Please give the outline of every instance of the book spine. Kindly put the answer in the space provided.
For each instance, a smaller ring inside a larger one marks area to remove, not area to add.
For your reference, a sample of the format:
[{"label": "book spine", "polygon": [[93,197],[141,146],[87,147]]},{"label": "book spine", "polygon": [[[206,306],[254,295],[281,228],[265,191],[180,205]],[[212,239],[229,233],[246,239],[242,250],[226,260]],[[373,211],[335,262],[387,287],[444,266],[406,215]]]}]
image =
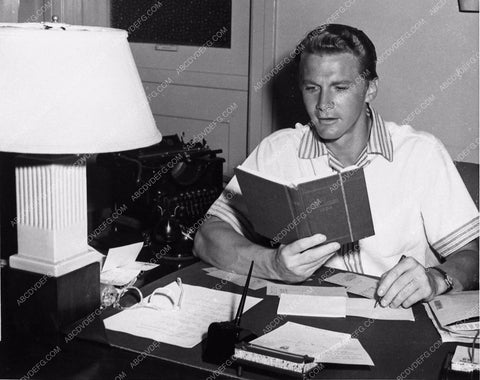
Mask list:
[{"label": "book spine", "polygon": [[342,177],[342,173],[339,173],[339,181],[341,189],[345,211],[350,238],[351,242],[355,240],[353,234],[352,226],[349,209],[345,190],[344,183],[344,178]]}]

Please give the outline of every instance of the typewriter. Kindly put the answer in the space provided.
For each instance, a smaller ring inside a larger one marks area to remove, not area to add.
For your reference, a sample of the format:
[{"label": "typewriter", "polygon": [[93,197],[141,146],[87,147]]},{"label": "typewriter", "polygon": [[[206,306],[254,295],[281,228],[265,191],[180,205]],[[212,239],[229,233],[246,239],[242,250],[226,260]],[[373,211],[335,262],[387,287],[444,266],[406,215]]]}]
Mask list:
[{"label": "typewriter", "polygon": [[[204,220],[206,211],[223,190],[223,158],[217,156],[223,150],[211,150],[205,142],[186,142],[177,135],[164,136],[160,143],[144,148],[114,153],[101,154],[97,156],[96,164],[108,170],[113,201],[112,210],[118,210],[110,215],[112,226],[109,231],[124,236],[136,234],[144,240],[143,260],[152,262],[169,261],[174,269],[178,269],[193,259],[192,251],[194,235]],[[107,236],[97,236],[93,245],[101,247]]]}]

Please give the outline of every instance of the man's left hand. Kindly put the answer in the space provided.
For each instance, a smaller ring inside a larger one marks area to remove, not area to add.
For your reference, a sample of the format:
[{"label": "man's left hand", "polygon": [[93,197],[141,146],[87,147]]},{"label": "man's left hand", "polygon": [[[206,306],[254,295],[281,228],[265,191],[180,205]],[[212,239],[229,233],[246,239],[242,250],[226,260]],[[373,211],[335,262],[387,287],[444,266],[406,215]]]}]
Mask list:
[{"label": "man's left hand", "polygon": [[407,257],[402,260],[393,268],[382,275],[377,290],[378,297],[381,298],[380,302],[381,306],[386,307],[388,306],[396,308],[400,306],[407,308],[419,301],[429,301],[435,297],[438,293],[438,284],[435,272],[427,269],[412,257]]}]

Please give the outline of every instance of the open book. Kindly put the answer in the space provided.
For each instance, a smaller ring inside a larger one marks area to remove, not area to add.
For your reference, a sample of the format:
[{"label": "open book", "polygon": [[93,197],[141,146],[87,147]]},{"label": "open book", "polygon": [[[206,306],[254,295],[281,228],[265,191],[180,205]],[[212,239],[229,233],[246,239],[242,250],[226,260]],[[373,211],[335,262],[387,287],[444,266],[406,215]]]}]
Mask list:
[{"label": "open book", "polygon": [[374,230],[363,168],[357,168],[327,177],[311,179],[305,179],[301,182],[288,183],[279,179],[239,166],[235,171],[248,211],[249,219],[252,223],[256,232],[270,239],[274,243],[280,242],[286,244],[298,239],[311,236],[317,233],[321,233],[327,236],[326,242],[336,241],[342,244],[355,241],[374,234]]}]

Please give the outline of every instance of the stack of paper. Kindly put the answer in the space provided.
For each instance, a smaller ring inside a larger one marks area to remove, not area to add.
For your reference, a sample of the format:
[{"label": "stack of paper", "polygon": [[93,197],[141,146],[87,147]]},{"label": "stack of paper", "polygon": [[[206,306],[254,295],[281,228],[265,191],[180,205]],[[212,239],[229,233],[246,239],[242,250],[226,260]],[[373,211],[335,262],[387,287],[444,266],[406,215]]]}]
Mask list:
[{"label": "stack of paper", "polygon": [[[437,329],[442,339],[442,342],[457,342],[472,343],[480,327],[479,318],[479,290],[447,294],[439,296],[425,305],[426,310],[433,323]],[[480,343],[478,335],[475,343]]]},{"label": "stack of paper", "polygon": [[297,355],[307,355],[314,358],[315,362],[373,366],[374,364],[370,357],[359,341],[353,338],[349,334],[331,331],[312,327],[291,322],[288,322],[278,328],[250,342],[255,345],[270,349]]},{"label": "stack of paper", "polygon": [[339,296],[326,296],[297,294],[281,293],[277,314],[316,317],[328,317],[343,318],[347,316],[355,316],[374,319],[385,320],[398,320],[415,321],[414,316],[411,308],[386,308],[379,306],[375,307],[375,300],[360,298],[351,298]]}]

